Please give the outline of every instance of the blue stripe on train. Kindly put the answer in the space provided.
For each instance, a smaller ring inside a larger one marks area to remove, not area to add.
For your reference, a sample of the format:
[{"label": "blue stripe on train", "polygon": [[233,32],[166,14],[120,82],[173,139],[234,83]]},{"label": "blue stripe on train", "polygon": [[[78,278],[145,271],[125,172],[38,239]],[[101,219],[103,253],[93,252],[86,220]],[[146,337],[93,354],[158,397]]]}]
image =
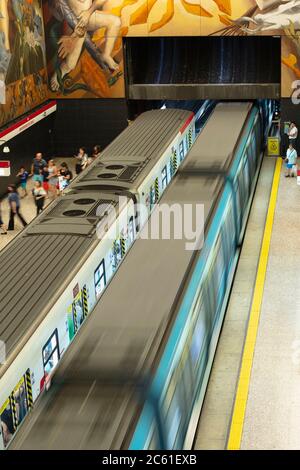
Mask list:
[{"label": "blue stripe on train", "polygon": [[[164,387],[170,372],[175,353],[185,326],[187,322],[194,299],[206,266],[207,260],[216,241],[224,214],[231,194],[231,186],[226,183],[217,209],[208,233],[206,237],[204,248],[197,263],[176,319],[156,373],[151,387],[155,395],[161,397],[163,392]],[[152,409],[148,405],[144,406],[129,448],[133,450],[143,449],[146,445],[149,438],[149,434],[154,417]],[[232,165],[230,172],[230,177],[234,178],[241,160],[249,135],[251,131],[258,112],[257,108],[254,108],[251,113],[244,132],[244,136],[239,146],[237,156]],[[192,402],[190,412],[192,412],[193,405]]]}]

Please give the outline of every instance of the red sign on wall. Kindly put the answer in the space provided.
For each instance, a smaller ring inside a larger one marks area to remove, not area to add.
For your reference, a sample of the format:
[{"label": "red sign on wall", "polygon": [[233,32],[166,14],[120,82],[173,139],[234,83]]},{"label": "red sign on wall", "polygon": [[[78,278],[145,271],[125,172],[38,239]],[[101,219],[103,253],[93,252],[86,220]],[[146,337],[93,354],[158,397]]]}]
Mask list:
[{"label": "red sign on wall", "polygon": [[0,176],[10,176],[10,161],[1,161],[0,159]]}]

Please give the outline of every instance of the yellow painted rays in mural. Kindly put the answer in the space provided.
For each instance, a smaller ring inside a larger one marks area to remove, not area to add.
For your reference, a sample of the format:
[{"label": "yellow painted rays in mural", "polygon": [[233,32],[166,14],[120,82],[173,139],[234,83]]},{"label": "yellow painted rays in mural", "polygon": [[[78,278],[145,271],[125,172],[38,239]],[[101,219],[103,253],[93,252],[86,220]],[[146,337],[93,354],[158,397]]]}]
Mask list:
[{"label": "yellow painted rays in mural", "polygon": [[[150,12],[158,0],[146,0],[130,17],[130,26],[144,24],[147,22]],[[201,6],[201,0],[198,0],[198,3],[191,3],[186,0],[179,0],[184,8],[188,13],[202,17],[213,17],[213,14]],[[152,32],[167,24],[174,16],[174,4],[175,0],[166,0],[166,10],[159,21],[154,23],[150,27],[150,32]],[[213,0],[217,5],[220,11],[227,15],[231,15],[231,0]],[[123,0],[121,5],[112,9],[112,13],[120,16],[123,9],[127,6],[135,3],[139,0]]]}]

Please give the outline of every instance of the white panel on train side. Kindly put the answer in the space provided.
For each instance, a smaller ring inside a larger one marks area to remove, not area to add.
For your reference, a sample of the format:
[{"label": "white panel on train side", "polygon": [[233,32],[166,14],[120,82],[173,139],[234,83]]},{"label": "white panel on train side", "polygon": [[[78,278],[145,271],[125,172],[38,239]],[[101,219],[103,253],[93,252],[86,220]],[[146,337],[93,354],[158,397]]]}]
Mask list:
[{"label": "white panel on train side", "polygon": [[[113,239],[112,235],[114,227],[112,225],[105,236],[91,254],[77,274],[71,279],[69,284],[64,293],[51,309],[10,366],[0,380],[0,407],[5,402],[15,386],[16,377],[21,377],[29,367],[32,373],[33,379],[32,389],[34,402],[41,391],[41,382],[44,376],[44,372],[42,354],[42,349],[56,328],[58,330],[59,346],[61,357],[70,343],[68,330],[67,313],[69,307],[73,301],[73,289],[78,283],[80,290],[86,284],[89,295],[89,305],[93,308],[97,300],[95,295],[94,272],[98,266],[100,261],[104,258],[107,264],[109,261],[109,254],[113,243]],[[134,216],[134,206],[132,200],[129,200],[129,210],[126,205],[120,214],[119,219],[120,229],[124,229],[127,224],[127,217]],[[107,284],[112,277],[112,273],[108,271]]]}]

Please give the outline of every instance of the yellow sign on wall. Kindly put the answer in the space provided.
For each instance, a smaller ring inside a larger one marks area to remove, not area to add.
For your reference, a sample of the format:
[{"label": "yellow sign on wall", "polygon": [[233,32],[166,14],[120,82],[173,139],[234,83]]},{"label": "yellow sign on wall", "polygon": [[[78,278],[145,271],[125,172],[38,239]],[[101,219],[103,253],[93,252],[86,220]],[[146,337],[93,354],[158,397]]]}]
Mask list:
[{"label": "yellow sign on wall", "polygon": [[279,156],[280,154],[280,142],[279,137],[268,137],[268,155],[271,156]]}]

